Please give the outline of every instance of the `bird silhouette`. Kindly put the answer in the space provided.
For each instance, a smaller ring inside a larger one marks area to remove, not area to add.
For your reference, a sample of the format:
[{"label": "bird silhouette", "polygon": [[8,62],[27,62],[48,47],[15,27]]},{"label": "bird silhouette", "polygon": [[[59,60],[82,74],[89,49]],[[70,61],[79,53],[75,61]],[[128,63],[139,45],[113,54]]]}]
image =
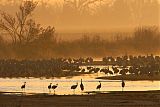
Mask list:
[{"label": "bird silhouette", "polygon": [[51,86],[52,84],[51,82],[49,86],[48,84],[49,93],[50,92],[52,91],[50,89],[53,87]]},{"label": "bird silhouette", "polygon": [[53,91],[54,89],[54,93],[55,95],[55,90],[58,86],[58,84],[54,85],[52,87]]},{"label": "bird silhouette", "polygon": [[122,80],[122,92],[124,90],[125,84],[124,80]]},{"label": "bird silhouette", "polygon": [[82,92],[84,90],[84,86],[82,82],[82,78],[81,81],[81,83],[80,86]]},{"label": "bird silhouette", "polygon": [[78,85],[78,81],[76,84],[77,85],[72,85],[71,88],[73,91],[75,95],[75,89],[76,89]]},{"label": "bird silhouette", "polygon": [[25,81],[24,83],[21,87],[22,91],[25,91],[26,83]]},{"label": "bird silhouette", "polygon": [[98,89],[100,90],[101,88],[101,82],[99,81],[100,84],[95,88]]}]

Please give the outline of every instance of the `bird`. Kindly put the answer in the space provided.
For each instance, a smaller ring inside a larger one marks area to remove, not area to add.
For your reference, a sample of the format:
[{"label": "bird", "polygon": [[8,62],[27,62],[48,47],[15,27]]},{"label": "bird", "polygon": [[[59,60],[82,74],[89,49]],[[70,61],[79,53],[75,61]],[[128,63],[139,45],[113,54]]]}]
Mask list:
[{"label": "bird", "polygon": [[49,93],[51,91],[49,90],[53,87],[51,86],[52,84],[51,82],[49,86],[48,84]]},{"label": "bird", "polygon": [[122,92],[124,88],[125,87],[125,83],[123,79],[122,82]]},{"label": "bird", "polygon": [[21,86],[22,92],[24,90],[25,92],[26,82],[23,82],[25,83]]},{"label": "bird", "polygon": [[54,85],[52,87],[53,91],[54,89],[54,93],[55,95],[55,90],[58,86],[58,84]]},{"label": "bird", "polygon": [[77,85],[73,85],[72,84],[71,89],[73,89],[74,94],[75,93],[75,89],[76,89],[78,85],[78,81],[76,84]]},{"label": "bird", "polygon": [[84,86],[82,82],[82,78],[81,81],[81,83],[80,86],[82,92],[84,90]]},{"label": "bird", "polygon": [[95,88],[98,89],[100,90],[101,86],[101,82],[99,81],[100,84]]}]

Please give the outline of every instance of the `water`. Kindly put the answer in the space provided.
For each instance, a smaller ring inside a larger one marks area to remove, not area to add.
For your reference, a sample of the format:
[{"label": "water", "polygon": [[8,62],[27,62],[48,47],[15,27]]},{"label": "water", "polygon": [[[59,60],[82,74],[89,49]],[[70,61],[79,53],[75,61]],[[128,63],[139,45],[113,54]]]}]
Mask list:
[{"label": "water", "polygon": [[[11,78],[13,79],[5,78],[0,78],[0,91],[5,92],[22,92],[21,88],[20,88],[23,83],[23,82],[27,82],[25,92],[28,93],[49,93],[48,86],[50,83],[57,84],[58,82],[58,86],[56,90],[56,94],[63,95],[73,94],[73,90],[72,90],[69,88],[77,82],[79,83],[77,88],[75,92],[75,94],[82,94],[79,86],[80,84],[80,79],[83,78],[83,83],[86,91],[99,91],[97,90],[96,90],[96,86],[99,85],[99,80],[95,79],[96,76],[97,78],[97,74],[89,74],[81,76],[76,76],[72,78],[64,78],[66,77],[60,78],[55,78],[49,79],[41,78],[29,78],[31,79],[23,78]],[[125,81],[126,83],[126,87],[123,89],[126,91],[141,91],[156,90],[160,90],[160,81]],[[100,80],[102,84],[101,92],[102,91],[120,91],[122,90],[121,85],[121,81],[117,80]],[[51,93],[53,93],[53,90],[51,90]],[[100,74],[99,76],[101,76]]]}]

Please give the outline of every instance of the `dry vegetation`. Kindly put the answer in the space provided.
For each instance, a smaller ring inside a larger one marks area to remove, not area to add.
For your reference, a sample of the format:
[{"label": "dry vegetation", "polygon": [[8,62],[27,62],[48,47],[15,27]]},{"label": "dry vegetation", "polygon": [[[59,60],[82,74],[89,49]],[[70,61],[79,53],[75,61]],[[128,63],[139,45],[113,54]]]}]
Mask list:
[{"label": "dry vegetation", "polygon": [[[81,35],[83,36],[79,39],[72,41],[66,41],[58,40],[54,34],[54,33],[50,35],[50,33],[49,29],[46,29],[46,33],[39,38],[37,39],[33,39],[33,41],[29,42],[27,42],[24,44],[19,43],[19,42],[15,44],[6,42],[1,39],[0,44],[0,57],[3,58],[15,58],[22,59],[27,58],[31,59],[33,58],[37,59],[41,58],[60,57],[84,57],[88,56],[97,57],[102,57],[107,55],[110,56],[117,56],[127,54],[131,54],[135,55],[140,54],[151,54],[149,53],[159,54],[160,46],[160,34],[157,27],[142,27],[137,29],[136,29],[134,33],[130,36],[123,35],[123,33],[119,33],[115,38],[113,41],[107,40],[108,39],[103,39],[98,35],[93,35],[92,37],[87,35]],[[49,39],[52,38],[54,39]]]},{"label": "dry vegetation", "polygon": [[[24,1],[20,6],[18,11],[17,11],[15,16],[10,15],[5,12],[1,12],[0,29],[1,34],[0,35],[0,58],[6,58],[31,59],[35,58],[33,59],[56,57],[84,57],[89,56],[96,57],[100,57],[108,55],[109,56],[113,56],[125,54],[151,54],[149,53],[159,54],[160,46],[160,35],[159,28],[156,26],[144,26],[136,28],[134,32],[129,36],[125,33],[117,33],[115,32],[116,35],[113,41],[101,38],[100,35],[94,34],[92,36],[87,34],[82,34],[82,38],[72,41],[65,41],[59,40],[55,34],[55,28],[50,26],[49,26],[45,28],[43,27],[32,18],[32,13],[36,7],[37,6],[37,2],[29,1]],[[6,40],[6,38],[8,38],[11,40]]]},{"label": "dry vegetation", "polygon": [[99,36],[101,35],[96,35],[96,34],[91,36],[89,35],[84,35],[79,39],[74,41],[68,42],[64,42],[62,41],[57,44],[58,48],[56,50],[60,55],[64,55],[72,56],[72,54],[75,56],[88,56],[99,57],[107,55],[110,56],[117,56],[125,54],[148,54],[152,53],[157,54],[159,53],[160,45],[160,34],[158,30],[158,27],[140,27],[136,29],[135,30],[131,35],[132,36],[127,35],[124,33],[117,33],[113,40],[112,41],[108,39],[103,39]]}]

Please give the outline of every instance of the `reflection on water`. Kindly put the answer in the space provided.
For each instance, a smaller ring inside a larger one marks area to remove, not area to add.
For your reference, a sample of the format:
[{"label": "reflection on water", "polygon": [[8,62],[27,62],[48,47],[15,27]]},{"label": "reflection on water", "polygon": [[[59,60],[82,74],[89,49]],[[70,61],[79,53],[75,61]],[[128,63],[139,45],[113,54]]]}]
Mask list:
[{"label": "reflection on water", "polygon": [[[31,79],[23,78],[19,79],[15,78],[13,79],[5,78],[0,78],[0,91],[11,92],[18,92],[22,91],[20,87],[25,81],[27,82],[26,87],[26,92],[29,93],[49,93],[48,86],[50,83],[57,84],[58,82],[58,87],[56,90],[56,94],[62,94],[60,95],[67,94],[73,94],[73,90],[70,89],[72,85],[76,84],[77,81],[79,84],[77,85],[80,85],[80,79],[82,78],[85,89],[85,91],[97,91],[96,88],[97,85],[99,85],[99,80],[97,80],[93,78],[97,77],[97,74],[89,74],[91,75],[78,76],[71,78],[60,78],[48,79],[30,78]],[[126,81],[126,86],[124,90],[127,91],[139,91],[156,90],[160,90],[160,81]],[[116,80],[100,80],[101,81],[102,81],[102,86],[101,91],[121,91],[121,81]],[[78,86],[75,92],[77,94],[81,94],[81,91],[79,86]],[[52,92],[53,94],[53,89]]]}]

